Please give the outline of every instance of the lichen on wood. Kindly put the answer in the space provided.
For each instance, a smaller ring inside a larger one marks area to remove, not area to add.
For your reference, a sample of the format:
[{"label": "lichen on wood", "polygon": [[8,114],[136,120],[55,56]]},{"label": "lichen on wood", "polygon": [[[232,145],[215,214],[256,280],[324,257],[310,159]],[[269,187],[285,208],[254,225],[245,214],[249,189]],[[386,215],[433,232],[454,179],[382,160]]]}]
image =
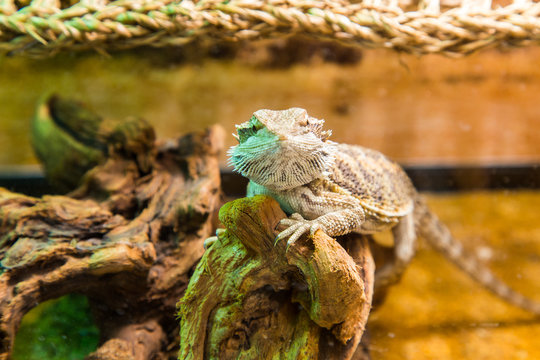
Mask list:
[{"label": "lichen on wood", "polygon": [[144,359],[163,358],[176,352],[178,330],[174,315],[176,302],[184,293],[190,272],[202,255],[204,239],[210,235],[214,226],[212,215],[220,205],[220,180],[217,156],[222,142],[222,131],[218,128],[166,141],[156,141],[153,130],[145,121],[135,118],[115,123],[103,120],[77,103],[54,97],[40,103],[34,123],[33,143],[46,168],[49,180],[65,191],[70,191],[67,196],[49,195],[37,198],[0,189],[0,359],[8,359],[20,321],[26,312],[41,302],[70,293],[80,293],[87,296],[101,334],[101,345],[88,359]]},{"label": "lichen on wood", "polygon": [[351,235],[342,239],[343,246],[319,230],[311,237],[305,236],[288,248],[286,242],[274,243],[279,221],[286,216],[274,199],[264,196],[234,200],[220,209],[220,219],[227,230],[218,232],[218,239],[212,243],[195,270],[185,294],[179,305],[181,340],[179,359],[345,359],[360,358],[363,354],[359,345],[370,309],[373,293],[374,262],[366,238],[359,235]]}]

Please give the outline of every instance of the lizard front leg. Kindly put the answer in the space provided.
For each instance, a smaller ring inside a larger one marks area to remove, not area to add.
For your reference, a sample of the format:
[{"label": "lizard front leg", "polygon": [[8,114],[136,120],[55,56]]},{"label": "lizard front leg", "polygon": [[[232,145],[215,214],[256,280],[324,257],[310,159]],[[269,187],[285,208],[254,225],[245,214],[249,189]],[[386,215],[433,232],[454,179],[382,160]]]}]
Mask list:
[{"label": "lizard front leg", "polygon": [[365,218],[364,211],[361,207],[357,209],[348,209],[335,211],[319,217],[313,220],[307,220],[297,213],[292,214],[290,218],[281,220],[279,224],[289,227],[278,234],[276,241],[289,237],[286,244],[290,246],[304,234],[308,232],[313,235],[316,231],[320,229],[328,235],[333,237],[347,234],[359,228]]},{"label": "lizard front leg", "polygon": [[290,195],[288,203],[295,212],[289,218],[281,220],[280,225],[288,227],[277,236],[276,242],[288,237],[288,245],[292,244],[301,236],[305,233],[309,232],[313,235],[319,228],[330,236],[337,236],[349,233],[360,228],[365,219],[365,214],[362,207],[356,198],[343,194],[328,191],[314,192],[308,188],[301,188],[295,193]]}]

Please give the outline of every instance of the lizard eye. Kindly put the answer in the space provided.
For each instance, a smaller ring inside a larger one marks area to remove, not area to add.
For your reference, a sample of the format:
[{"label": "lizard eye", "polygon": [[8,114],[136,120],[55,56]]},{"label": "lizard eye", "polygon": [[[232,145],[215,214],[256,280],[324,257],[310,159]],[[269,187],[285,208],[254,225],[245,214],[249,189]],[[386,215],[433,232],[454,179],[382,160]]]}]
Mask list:
[{"label": "lizard eye", "polygon": [[258,130],[262,128],[264,126],[257,124],[252,124],[251,126],[238,128],[238,139],[240,143],[241,143],[245,141],[250,137],[256,134]]},{"label": "lizard eye", "polygon": [[251,127],[252,131],[256,132],[257,131],[263,128],[264,126],[255,116],[250,119]]},{"label": "lizard eye", "polygon": [[263,128],[263,125],[259,123],[254,123],[256,124],[252,124],[251,127],[244,129],[252,135],[256,133],[259,130]]}]

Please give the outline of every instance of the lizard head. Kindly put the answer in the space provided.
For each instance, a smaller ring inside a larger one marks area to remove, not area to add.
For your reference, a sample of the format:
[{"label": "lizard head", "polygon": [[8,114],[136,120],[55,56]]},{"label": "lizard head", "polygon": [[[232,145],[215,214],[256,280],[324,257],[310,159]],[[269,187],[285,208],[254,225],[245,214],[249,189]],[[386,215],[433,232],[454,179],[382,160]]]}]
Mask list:
[{"label": "lizard head", "polygon": [[326,170],[330,168],[334,158],[333,153],[334,143],[326,140],[332,132],[323,130],[324,121],[309,116],[306,110],[298,108],[292,108],[285,110],[260,110],[255,112],[249,121],[237,126],[238,135],[234,135],[240,143],[229,150],[230,161],[235,170],[256,183],[264,186],[271,190],[282,190],[289,189],[306,184],[325,175]]}]

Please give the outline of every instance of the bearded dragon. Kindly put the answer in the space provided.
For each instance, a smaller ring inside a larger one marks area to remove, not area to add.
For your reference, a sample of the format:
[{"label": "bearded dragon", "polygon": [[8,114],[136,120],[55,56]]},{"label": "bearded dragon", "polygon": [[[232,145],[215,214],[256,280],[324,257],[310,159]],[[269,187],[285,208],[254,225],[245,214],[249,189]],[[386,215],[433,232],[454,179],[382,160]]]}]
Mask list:
[{"label": "bearded dragon", "polygon": [[421,236],[437,250],[471,277],[499,297],[516,306],[540,315],[540,304],[515,291],[499,279],[471,253],[467,253],[459,242],[455,240],[448,229],[429,209],[402,168],[378,152],[364,147],[337,143],[327,139],[332,132],[323,130],[324,120],[309,116],[306,110],[299,108],[277,111],[263,109],[255,112],[249,121],[237,126],[237,139],[239,144],[229,150],[230,161],[235,171],[250,179],[247,191],[248,196],[266,194],[276,199],[284,211],[290,216],[279,223],[287,229],[280,232],[275,241],[287,240],[289,246],[306,233],[314,234],[319,228],[332,238],[352,232],[371,234],[391,229],[394,240],[394,260],[377,271],[375,282],[376,287],[397,282],[414,255],[417,235]]}]

